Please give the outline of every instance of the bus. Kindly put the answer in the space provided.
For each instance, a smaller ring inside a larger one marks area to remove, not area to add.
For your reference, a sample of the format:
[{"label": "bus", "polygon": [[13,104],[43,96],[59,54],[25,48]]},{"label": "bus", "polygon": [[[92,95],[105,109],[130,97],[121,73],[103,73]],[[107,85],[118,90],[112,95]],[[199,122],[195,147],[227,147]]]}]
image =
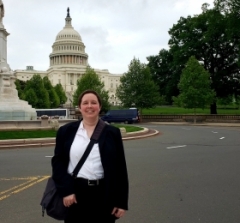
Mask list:
[{"label": "bus", "polygon": [[38,118],[39,118],[44,115],[45,115],[49,116],[50,120],[52,118],[54,118],[54,116],[59,116],[59,119],[68,119],[69,117],[69,110],[67,109],[60,108],[56,109],[36,109],[37,117]]}]

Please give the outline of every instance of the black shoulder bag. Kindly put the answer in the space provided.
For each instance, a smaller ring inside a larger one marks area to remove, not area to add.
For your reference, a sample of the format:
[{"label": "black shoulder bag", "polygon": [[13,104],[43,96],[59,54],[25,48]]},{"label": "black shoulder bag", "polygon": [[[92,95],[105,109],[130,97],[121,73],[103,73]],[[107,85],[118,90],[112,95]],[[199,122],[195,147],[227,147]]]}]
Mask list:
[{"label": "black shoulder bag", "polygon": [[[66,216],[68,211],[68,207],[65,207],[63,203],[63,197],[59,195],[54,181],[51,176],[48,180],[40,205],[42,206],[42,216],[44,216],[45,209],[47,214],[47,215],[55,219],[60,220],[64,220]],[[92,147],[93,147],[94,143],[97,143],[102,131],[106,125],[106,123],[100,119],[99,119],[98,123],[94,130],[93,134],[87,147],[83,155],[76,166],[72,174],[72,178],[73,176],[75,179],[78,173],[85,161],[91,151]]]}]

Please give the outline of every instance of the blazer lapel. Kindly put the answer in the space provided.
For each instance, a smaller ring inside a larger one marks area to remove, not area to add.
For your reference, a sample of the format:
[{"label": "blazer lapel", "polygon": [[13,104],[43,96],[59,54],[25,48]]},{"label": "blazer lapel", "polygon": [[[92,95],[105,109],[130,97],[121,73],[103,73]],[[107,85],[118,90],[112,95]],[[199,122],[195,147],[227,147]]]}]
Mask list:
[{"label": "blazer lapel", "polygon": [[98,141],[100,152],[101,153],[103,146],[106,136],[107,130],[107,125],[103,130]]},{"label": "blazer lapel", "polygon": [[70,149],[76,134],[80,124],[81,120],[76,122],[71,123],[71,124],[66,130],[66,137],[65,137],[67,140],[65,146],[66,144],[66,148],[68,149],[69,152]]}]

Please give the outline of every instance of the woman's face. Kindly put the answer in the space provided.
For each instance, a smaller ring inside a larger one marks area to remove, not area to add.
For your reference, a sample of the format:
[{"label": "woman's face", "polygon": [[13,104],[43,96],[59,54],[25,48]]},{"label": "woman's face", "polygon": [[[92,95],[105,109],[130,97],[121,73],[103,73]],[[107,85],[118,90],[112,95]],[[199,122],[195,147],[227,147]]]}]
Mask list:
[{"label": "woman's face", "polygon": [[101,109],[100,105],[97,98],[94,94],[90,93],[88,93],[83,96],[81,101],[80,106],[79,108],[82,114],[83,118],[94,118],[98,117],[99,113]]}]

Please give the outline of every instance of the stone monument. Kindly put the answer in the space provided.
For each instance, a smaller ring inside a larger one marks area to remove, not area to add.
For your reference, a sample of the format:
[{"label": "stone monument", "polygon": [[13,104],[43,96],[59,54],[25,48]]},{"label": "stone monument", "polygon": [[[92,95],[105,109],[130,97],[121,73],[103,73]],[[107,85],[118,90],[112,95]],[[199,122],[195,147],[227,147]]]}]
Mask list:
[{"label": "stone monument", "polygon": [[37,115],[36,110],[29,105],[28,102],[19,99],[17,90],[14,81],[15,83],[16,78],[13,72],[7,62],[7,37],[9,34],[4,27],[3,22],[2,23],[5,12],[4,7],[2,0],[0,0],[0,121],[13,120],[36,120]]}]

